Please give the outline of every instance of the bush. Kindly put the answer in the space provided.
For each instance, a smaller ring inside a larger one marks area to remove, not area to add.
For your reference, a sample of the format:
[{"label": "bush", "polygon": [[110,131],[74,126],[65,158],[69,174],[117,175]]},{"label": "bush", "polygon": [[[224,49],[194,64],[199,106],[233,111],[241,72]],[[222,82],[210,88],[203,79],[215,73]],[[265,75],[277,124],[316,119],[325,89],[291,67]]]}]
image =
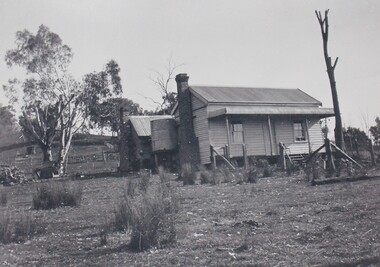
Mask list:
[{"label": "bush", "polygon": [[131,198],[128,194],[124,193],[122,200],[118,202],[115,211],[115,226],[116,230],[126,231],[129,230],[131,234],[130,248],[140,251],[154,247],[161,247],[166,244],[176,242],[175,215],[178,211],[178,203],[170,187],[170,181],[167,180],[167,173],[162,170],[159,175],[160,179],[160,183],[150,187],[147,191],[141,190],[138,196]]},{"label": "bush", "polygon": [[211,182],[212,178],[212,173],[206,169],[204,168],[203,167],[200,171],[200,178],[201,184],[206,184]]},{"label": "bush", "polygon": [[53,209],[64,206],[79,206],[82,200],[83,190],[81,185],[78,186],[78,183],[73,183],[69,184],[65,182],[53,181],[55,182],[49,181],[51,182],[46,182],[36,187],[32,202],[33,209],[39,210],[42,209]]},{"label": "bush", "polygon": [[36,233],[36,228],[35,224],[32,220],[30,213],[20,213],[22,214],[14,215],[7,214],[0,218],[0,242],[5,244],[13,242],[23,242],[28,239],[34,234]]},{"label": "bush", "polygon": [[221,182],[224,183],[232,182],[234,180],[235,176],[233,172],[229,167],[225,166],[224,166],[218,170],[220,170],[221,177],[222,175],[221,179],[222,178]]},{"label": "bush", "polygon": [[181,170],[181,178],[185,186],[186,185],[194,185],[196,180],[196,173],[193,166],[191,164],[187,163],[185,164],[183,164]]},{"label": "bush", "polygon": [[6,191],[4,190],[0,190],[0,205],[2,206],[6,206],[8,201],[8,196]]},{"label": "bush", "polygon": [[23,184],[28,183],[34,181],[33,177],[29,178],[25,177],[25,176],[17,167],[13,166],[2,166],[0,170],[0,183],[6,186],[8,186],[16,184]]},{"label": "bush", "polygon": [[308,162],[304,170],[306,175],[307,180],[312,183],[316,180],[320,178],[324,175],[323,162],[323,161],[320,154],[317,154]]},{"label": "bush", "polygon": [[246,178],[246,182],[251,183],[256,183],[258,176],[257,169],[253,167],[251,167],[247,170],[246,170],[245,174]]}]

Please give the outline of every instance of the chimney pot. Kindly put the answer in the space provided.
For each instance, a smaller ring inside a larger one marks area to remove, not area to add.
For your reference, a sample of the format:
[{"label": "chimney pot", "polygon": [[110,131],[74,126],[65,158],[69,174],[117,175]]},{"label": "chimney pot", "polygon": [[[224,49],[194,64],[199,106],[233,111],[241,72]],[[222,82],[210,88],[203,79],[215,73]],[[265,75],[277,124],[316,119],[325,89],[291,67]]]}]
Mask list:
[{"label": "chimney pot", "polygon": [[181,73],[175,76],[177,77],[175,79],[177,83],[182,82],[188,82],[189,76],[185,73]]}]

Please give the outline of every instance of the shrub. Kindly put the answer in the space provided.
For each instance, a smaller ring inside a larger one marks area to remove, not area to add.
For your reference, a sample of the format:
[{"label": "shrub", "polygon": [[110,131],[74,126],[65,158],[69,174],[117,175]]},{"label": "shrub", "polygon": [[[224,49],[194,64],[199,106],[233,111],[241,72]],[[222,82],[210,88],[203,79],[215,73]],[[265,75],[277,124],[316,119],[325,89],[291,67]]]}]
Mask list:
[{"label": "shrub", "polygon": [[263,177],[271,177],[273,174],[273,169],[270,165],[268,161],[269,160],[263,159],[258,159],[257,163],[257,167],[262,169],[263,173]]},{"label": "shrub", "polygon": [[245,174],[246,178],[246,182],[251,183],[256,183],[258,176],[257,169],[253,167],[251,167],[247,170],[246,170]]},{"label": "shrub", "polygon": [[222,172],[222,170],[218,169],[216,169],[212,171],[210,179],[210,184],[214,185],[221,184],[223,181],[224,183],[224,176]]},{"label": "shrub", "polygon": [[8,201],[8,196],[6,191],[4,190],[0,190],[0,205],[2,206],[6,206]]},{"label": "shrub", "polygon": [[24,175],[22,171],[20,171],[17,167],[13,166],[2,166],[0,170],[0,183],[6,186],[8,186],[16,184],[23,184],[28,183],[34,181],[33,177],[28,178]]},{"label": "shrub", "polygon": [[199,167],[200,171],[200,178],[201,184],[206,184],[211,182],[212,177],[212,173],[208,170],[202,165]]},{"label": "shrub", "polygon": [[33,209],[53,209],[64,206],[79,206],[81,202],[83,191],[82,186],[77,183],[73,183],[69,184],[65,182],[53,181],[55,182],[49,181],[42,184],[36,187],[32,202]]},{"label": "shrub", "polygon": [[194,185],[196,180],[196,173],[193,166],[191,164],[187,163],[185,164],[183,164],[181,170],[181,178],[185,186],[186,185]]},{"label": "shrub", "polygon": [[235,176],[232,170],[226,166],[222,166],[224,167],[220,168],[220,172],[222,176],[222,178],[221,182],[224,183],[232,182],[234,180]]},{"label": "shrub", "polygon": [[305,172],[307,180],[312,183],[316,180],[320,178],[323,174],[324,176],[323,161],[320,154],[317,154],[308,162],[305,168]]},{"label": "shrub", "polygon": [[30,213],[21,213],[17,215],[6,214],[0,218],[0,242],[5,244],[12,242],[22,242],[30,238],[34,234],[36,233],[36,228],[35,224],[32,220]]},{"label": "shrub", "polygon": [[273,174],[273,168],[272,170],[271,166],[268,165],[268,166],[264,168],[263,173],[263,177],[271,177]]},{"label": "shrub", "polygon": [[166,173],[161,170],[160,179],[160,183],[150,187],[149,190],[140,192],[141,194],[132,199],[128,194],[124,193],[122,200],[118,202],[115,211],[115,229],[123,231],[129,230],[131,234],[130,248],[140,251],[154,247],[161,247],[165,244],[176,242],[175,215],[178,211],[178,203],[170,187],[170,182],[168,182]]}]

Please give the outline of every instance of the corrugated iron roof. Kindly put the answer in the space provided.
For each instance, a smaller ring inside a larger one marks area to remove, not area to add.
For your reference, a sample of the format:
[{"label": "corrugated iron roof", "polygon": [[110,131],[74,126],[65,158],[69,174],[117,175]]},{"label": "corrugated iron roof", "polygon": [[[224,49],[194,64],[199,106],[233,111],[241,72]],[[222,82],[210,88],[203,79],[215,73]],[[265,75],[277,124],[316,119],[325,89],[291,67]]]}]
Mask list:
[{"label": "corrugated iron roof", "polygon": [[141,137],[151,136],[151,126],[150,122],[154,120],[165,119],[173,118],[173,116],[169,115],[155,115],[151,116],[129,116],[128,118],[131,122],[138,136]]},{"label": "corrugated iron roof", "polygon": [[321,118],[327,117],[334,116],[334,110],[331,108],[307,107],[303,106],[296,106],[298,107],[290,106],[250,106],[229,106],[209,112],[208,117],[211,118],[223,115],[313,115],[317,116]]},{"label": "corrugated iron roof", "polygon": [[190,88],[194,94],[209,103],[245,103],[276,104],[303,104],[322,105],[319,101],[299,89],[285,89],[263,88],[228,87],[199,86],[191,86]]}]

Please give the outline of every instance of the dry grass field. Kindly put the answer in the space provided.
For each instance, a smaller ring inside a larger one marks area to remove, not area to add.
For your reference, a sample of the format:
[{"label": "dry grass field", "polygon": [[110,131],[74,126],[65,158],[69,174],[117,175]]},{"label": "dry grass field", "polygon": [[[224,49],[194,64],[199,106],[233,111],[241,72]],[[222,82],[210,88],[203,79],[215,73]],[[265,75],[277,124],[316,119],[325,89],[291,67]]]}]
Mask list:
[{"label": "dry grass field", "polygon": [[83,187],[83,198],[80,207],[65,207],[52,210],[31,210],[32,196],[35,184],[0,188],[7,193],[8,200],[6,206],[0,206],[0,216],[29,213],[40,231],[28,240],[20,243],[0,244],[0,266],[7,266],[380,266],[380,179],[374,178],[369,180],[314,186],[310,186],[302,175],[295,175],[290,177],[259,178],[257,183],[249,184],[225,183],[218,185],[200,184],[184,186],[173,177],[172,186],[180,204],[176,219],[177,243],[158,249],[152,249],[142,252],[134,252],[128,248],[129,233],[109,232],[106,245],[102,244],[100,234],[113,218],[114,209],[127,185],[128,179],[139,179],[126,177],[118,178],[100,178],[88,180],[72,181],[73,185]]}]

